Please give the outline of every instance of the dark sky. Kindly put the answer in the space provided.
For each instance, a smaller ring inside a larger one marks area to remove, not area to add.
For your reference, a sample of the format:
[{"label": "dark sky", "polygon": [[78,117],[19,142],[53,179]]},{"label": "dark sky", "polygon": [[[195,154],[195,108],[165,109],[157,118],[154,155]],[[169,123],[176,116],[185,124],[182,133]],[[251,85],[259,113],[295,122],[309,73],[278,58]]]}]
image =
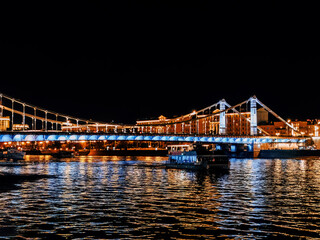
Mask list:
[{"label": "dark sky", "polygon": [[319,109],[319,71],[320,61],[317,35],[312,12],[305,17],[300,6],[280,5],[271,1],[260,2],[222,1],[198,1],[197,5],[190,1],[134,1],[64,1],[20,2],[1,3],[2,19],[0,58],[1,64],[0,92],[51,110],[81,117],[105,121],[131,123],[138,119],[157,117],[162,114],[166,116],[180,115],[212,104],[224,97],[230,104],[235,104],[254,95],[284,118],[320,118]]}]

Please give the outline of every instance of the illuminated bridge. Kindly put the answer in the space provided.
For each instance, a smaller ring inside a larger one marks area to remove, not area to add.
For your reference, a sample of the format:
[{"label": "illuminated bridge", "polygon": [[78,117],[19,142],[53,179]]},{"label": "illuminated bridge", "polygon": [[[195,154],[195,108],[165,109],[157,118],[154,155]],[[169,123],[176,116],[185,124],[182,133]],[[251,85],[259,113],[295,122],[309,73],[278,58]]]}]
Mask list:
[{"label": "illuminated bridge", "polygon": [[[138,123],[132,125],[101,122],[73,117],[66,114],[62,114],[36,106],[0,93],[0,142],[6,142],[61,141],[153,141],[176,142],[197,142],[219,144],[291,144],[296,145],[305,143],[308,137],[302,137],[295,127],[283,119],[254,96],[242,102],[232,106],[223,99],[207,107],[175,118],[169,119],[162,116],[155,120],[136,121]],[[285,136],[271,136],[259,123],[264,120],[270,114],[285,124],[288,134]]]}]

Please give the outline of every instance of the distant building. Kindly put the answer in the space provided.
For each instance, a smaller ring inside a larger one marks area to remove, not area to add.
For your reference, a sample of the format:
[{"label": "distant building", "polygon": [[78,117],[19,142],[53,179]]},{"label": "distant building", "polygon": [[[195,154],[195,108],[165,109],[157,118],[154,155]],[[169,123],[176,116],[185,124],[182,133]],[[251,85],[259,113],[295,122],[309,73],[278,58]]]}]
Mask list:
[{"label": "distant building", "polygon": [[28,130],[29,129],[29,125],[27,124],[13,124],[13,130],[16,131]]},{"label": "distant building", "polygon": [[300,133],[304,136],[319,137],[320,124],[320,120],[316,120],[298,121],[299,120],[294,121],[288,120],[288,123],[293,125],[292,126],[298,131],[295,131],[287,126],[284,122],[276,122],[269,124],[265,124],[258,126],[267,132],[271,135],[276,136],[296,136],[301,135],[298,133]]},{"label": "distant building", "polygon": [[[206,134],[215,135],[219,134],[220,122],[220,117],[219,110],[214,110],[211,114],[207,115],[196,115],[196,112],[176,118],[167,118],[162,115],[157,119],[154,119],[137,121],[136,124],[139,128],[139,132],[144,133],[174,134]],[[226,113],[226,135],[250,135],[250,122],[245,119],[250,119],[250,112],[243,112],[239,113]],[[268,112],[261,107],[257,112],[258,124],[262,122],[268,122]],[[213,113],[217,113],[216,115]]]},{"label": "distant building", "polygon": [[7,131],[10,127],[10,117],[0,117],[0,131]]}]

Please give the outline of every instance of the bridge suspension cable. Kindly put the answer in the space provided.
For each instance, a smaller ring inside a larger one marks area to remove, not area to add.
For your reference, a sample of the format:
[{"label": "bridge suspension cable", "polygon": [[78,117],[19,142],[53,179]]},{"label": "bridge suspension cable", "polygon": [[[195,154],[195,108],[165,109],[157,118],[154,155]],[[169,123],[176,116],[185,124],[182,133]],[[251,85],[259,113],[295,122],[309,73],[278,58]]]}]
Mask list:
[{"label": "bridge suspension cable", "polygon": [[[226,124],[225,113],[232,111],[239,116],[239,120],[240,130],[238,130],[241,134],[241,127],[243,123],[241,120],[245,120],[244,121],[246,128],[243,132],[248,132],[247,126],[250,125],[251,130],[249,135],[257,135],[257,129],[261,133],[266,136],[268,136],[271,134],[265,130],[257,124],[257,103],[268,112],[284,123],[291,129],[300,135],[303,135],[290,124],[278,115],[254,96],[248,99],[237,104],[232,106],[223,99],[209,106],[193,112],[165,121],[154,123],[156,122],[148,122],[140,124],[141,127],[167,127],[173,125],[176,129],[176,125],[181,124],[184,126],[185,124],[189,124],[191,130],[191,123],[194,122],[198,125],[198,122],[202,120],[211,119],[216,116],[220,116],[220,130]],[[246,105],[246,114],[241,112],[241,109],[244,104]],[[224,131],[219,131],[220,135],[224,135],[227,133]],[[250,106],[250,111],[248,111],[248,103]],[[213,107],[216,110],[212,111]],[[207,120],[203,122],[206,124]],[[184,130],[181,131],[184,133]],[[217,107],[220,106],[220,108]],[[236,109],[239,108],[239,110]]]},{"label": "bridge suspension cable", "polygon": [[[48,131],[51,126],[51,130],[60,131],[64,130],[71,131],[88,131],[94,129],[97,133],[102,127],[106,133],[111,128],[115,133],[119,129],[123,129],[124,133],[128,129],[134,130],[139,128],[145,129],[149,129],[151,134],[154,128],[162,128],[161,132],[168,133],[170,127],[175,135],[176,134],[194,133],[199,134],[199,125],[203,124],[202,134],[214,134],[225,135],[230,132],[226,127],[232,128],[232,135],[239,132],[240,136],[243,133],[248,135],[248,127],[250,124],[250,135],[258,135],[257,130],[264,135],[271,135],[266,131],[257,125],[257,104],[278,119],[295,132],[302,135],[294,126],[286,121],[254,96],[233,106],[228,103],[223,99],[209,106],[178,117],[161,121],[148,121],[133,125],[129,125],[101,122],[74,117],[49,110],[27,103],[4,94],[0,93],[0,117],[3,117],[5,111],[11,113],[11,129],[13,130],[16,115],[20,116],[21,124],[20,128],[24,131],[28,129],[27,123],[31,123],[32,130],[38,130],[39,122],[36,121],[41,121],[40,130]],[[229,115],[229,122],[227,127],[227,121],[226,115],[229,111],[233,111],[234,115]],[[238,129],[236,129],[234,121],[236,115],[240,117],[237,123]],[[243,105],[246,105],[246,111],[242,112]],[[250,111],[248,111],[248,105],[250,105]]]},{"label": "bridge suspension cable", "polygon": [[[59,124],[61,130],[63,126],[84,127],[91,125],[100,126],[100,125],[112,127],[121,126],[121,124],[106,123],[79,118],[49,110],[27,103],[4,94],[0,92],[0,117],[3,117],[4,111],[7,111],[11,113],[11,119],[12,129],[15,122],[15,115],[18,115],[22,117],[22,130],[26,130],[26,117],[31,119],[32,130],[37,130],[37,120],[42,122],[41,129],[47,131],[48,129],[48,123],[50,123],[52,130],[59,130]],[[8,103],[5,105],[6,99]],[[20,110],[16,109],[20,106]]]},{"label": "bridge suspension cable", "polygon": [[[251,123],[251,119],[246,117],[241,114],[241,112],[240,112],[235,108],[249,102],[250,100],[251,99],[247,100],[241,103],[236,105],[237,106],[232,106],[227,103],[225,104],[230,108],[228,109],[232,109],[235,113],[237,113],[241,119],[243,119],[249,123]],[[261,132],[268,136],[269,134],[270,136],[270,134],[260,127],[259,126],[257,127],[260,131]]]},{"label": "bridge suspension cable", "polygon": [[261,100],[256,99],[257,102],[266,110],[273,115],[282,122],[284,123],[290,128],[297,133],[302,136],[303,134],[296,129],[292,124],[290,124],[282,118],[272,110],[260,101]]}]

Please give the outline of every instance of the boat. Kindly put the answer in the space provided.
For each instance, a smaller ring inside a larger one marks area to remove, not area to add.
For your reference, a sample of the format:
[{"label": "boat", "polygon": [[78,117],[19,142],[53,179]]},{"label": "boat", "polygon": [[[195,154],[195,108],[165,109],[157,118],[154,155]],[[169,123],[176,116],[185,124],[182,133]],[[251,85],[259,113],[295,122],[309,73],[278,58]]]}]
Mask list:
[{"label": "boat", "polygon": [[165,165],[166,168],[186,169],[195,170],[199,170],[219,168],[229,168],[229,158],[222,151],[218,151],[214,152],[209,150],[200,144],[193,144],[191,145],[172,145],[168,146],[169,152],[169,157],[167,162]]},{"label": "boat", "polygon": [[3,150],[0,154],[0,158],[10,160],[15,160],[13,161],[19,160],[23,160],[26,153],[17,149],[18,148],[11,147],[13,148],[9,148],[4,151]]}]

